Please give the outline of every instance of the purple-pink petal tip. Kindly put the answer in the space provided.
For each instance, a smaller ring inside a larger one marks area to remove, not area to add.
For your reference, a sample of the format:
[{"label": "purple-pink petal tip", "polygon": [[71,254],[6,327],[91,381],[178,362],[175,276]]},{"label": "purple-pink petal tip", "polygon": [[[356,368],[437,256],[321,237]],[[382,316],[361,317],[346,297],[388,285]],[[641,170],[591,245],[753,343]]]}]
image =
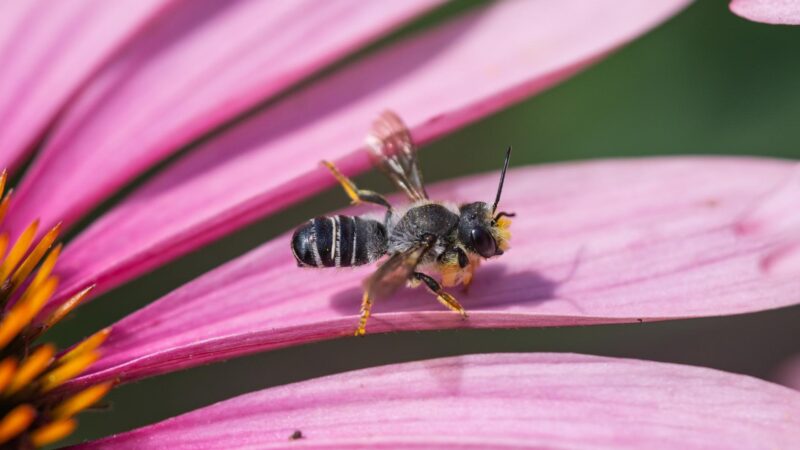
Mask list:
[{"label": "purple-pink petal tip", "polygon": [[794,0],[732,0],[729,6],[731,11],[739,16],[752,21],[771,24],[794,25],[800,25],[800,1]]}]

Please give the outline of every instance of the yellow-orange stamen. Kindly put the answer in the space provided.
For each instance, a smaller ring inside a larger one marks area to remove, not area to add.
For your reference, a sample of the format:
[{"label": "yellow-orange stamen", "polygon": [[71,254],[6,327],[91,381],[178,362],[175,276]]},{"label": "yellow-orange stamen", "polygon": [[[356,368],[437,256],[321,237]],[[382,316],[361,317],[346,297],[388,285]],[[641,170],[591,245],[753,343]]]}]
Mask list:
[{"label": "yellow-orange stamen", "polygon": [[93,285],[75,294],[56,309],[45,321],[44,325],[45,329],[49,328],[61,320],[82,302],[94,288],[95,286]]},{"label": "yellow-orange stamen", "polygon": [[85,389],[64,401],[53,411],[53,416],[59,419],[65,419],[71,417],[96,403],[107,394],[113,385],[113,382],[106,382]]},{"label": "yellow-orange stamen", "polygon": [[[12,444],[35,448],[51,444],[73,432],[77,425],[75,415],[97,403],[113,387],[114,381],[91,386],[57,401],[48,393],[86,370],[100,355],[98,349],[109,335],[110,329],[104,329],[92,335],[56,359],[56,346],[49,344],[34,346],[35,340],[72,311],[88,296],[94,286],[82,290],[48,311],[46,318],[42,311],[55,292],[59,281],[52,273],[62,249],[61,244],[55,245],[61,228],[60,222],[36,241],[39,225],[39,220],[32,222],[14,242],[8,233],[0,233],[0,350],[6,357],[0,361],[0,449]],[[12,191],[5,192],[8,175],[3,170],[0,174],[0,225],[8,210]]]},{"label": "yellow-orange stamen", "polygon": [[10,204],[11,193],[10,191],[7,195],[0,200],[0,222],[1,224],[3,220]]},{"label": "yellow-orange stamen", "polygon": [[6,357],[0,364],[0,393],[2,393],[8,385],[11,380],[16,372],[17,364],[16,360],[12,357]]},{"label": "yellow-orange stamen", "polygon": [[52,422],[33,431],[30,435],[31,442],[36,447],[41,447],[57,441],[67,436],[73,432],[77,425],[77,422],[73,419],[65,419]]},{"label": "yellow-orange stamen", "polygon": [[3,198],[0,202],[0,223],[2,222],[8,207],[11,192],[9,191],[4,198],[3,195],[7,179],[7,173],[4,169],[0,175],[0,198]]},{"label": "yellow-orange stamen", "polygon": [[2,258],[5,253],[6,250],[8,245],[8,236],[4,233],[0,235],[0,258]]},{"label": "yellow-orange stamen", "polygon": [[29,289],[23,297],[7,313],[0,323],[0,349],[6,345],[26,326],[27,326],[44,305],[47,300],[53,293],[57,285],[57,279],[51,277],[38,289],[33,292]]},{"label": "yellow-orange stamen", "polygon": [[37,232],[39,221],[37,220],[26,228],[14,244],[3,262],[0,266],[0,280],[5,280],[11,273],[28,250]]},{"label": "yellow-orange stamen", "polygon": [[49,231],[45,235],[34,248],[14,273],[11,279],[12,290],[13,289],[20,285],[29,275],[52,245],[60,232],[61,224],[59,223]]},{"label": "yellow-orange stamen", "polygon": [[23,361],[13,378],[6,391],[6,395],[12,395],[27,385],[47,368],[52,362],[55,351],[55,347],[50,344],[45,344],[37,349],[34,353]]},{"label": "yellow-orange stamen", "polygon": [[0,444],[4,443],[14,438],[30,426],[36,416],[36,410],[30,405],[26,404],[22,404],[10,411],[0,422]]},{"label": "yellow-orange stamen", "polygon": [[96,351],[85,352],[71,359],[44,375],[42,382],[42,391],[47,392],[59,386],[70,379],[80,374],[90,365],[99,358],[100,354]]},{"label": "yellow-orange stamen", "polygon": [[3,220],[10,204],[11,193],[10,191],[6,194],[7,195],[1,199],[3,200],[0,200],[0,222],[1,224]]},{"label": "yellow-orange stamen", "polygon": [[105,328],[95,333],[77,345],[62,356],[60,357],[58,362],[63,364],[76,358],[86,353],[96,350],[107,338],[111,330],[110,328]]},{"label": "yellow-orange stamen", "polygon": [[26,293],[30,293],[40,289],[44,282],[48,279],[50,274],[51,274],[62,248],[61,244],[59,244],[49,253],[40,266],[35,275],[33,280],[26,289]]}]

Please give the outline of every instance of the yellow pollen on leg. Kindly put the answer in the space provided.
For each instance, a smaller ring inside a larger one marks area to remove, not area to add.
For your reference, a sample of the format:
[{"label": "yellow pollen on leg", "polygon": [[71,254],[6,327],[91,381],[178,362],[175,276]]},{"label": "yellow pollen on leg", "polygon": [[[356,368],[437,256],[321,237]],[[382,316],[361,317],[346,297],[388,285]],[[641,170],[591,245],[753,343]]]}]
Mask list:
[{"label": "yellow pollen on leg", "polygon": [[459,283],[461,276],[461,269],[456,262],[451,264],[442,264],[437,267],[442,277],[442,285],[446,287],[451,287],[456,285]]},{"label": "yellow pollen on leg", "polygon": [[369,295],[369,291],[365,291],[363,295],[362,300],[361,313],[358,326],[354,334],[356,336],[364,336],[366,333],[366,325],[369,318],[371,314],[372,300]]},{"label": "yellow pollen on leg", "polygon": [[450,294],[446,292],[442,292],[437,295],[437,300],[442,304],[453,311],[459,313],[463,318],[467,318],[468,316],[466,312],[460,303]]},{"label": "yellow pollen on leg", "polygon": [[335,178],[340,184],[354,205],[361,203],[358,193],[358,189],[352,181],[341,173],[333,164],[327,161],[322,161],[322,164],[330,170],[332,174]]}]

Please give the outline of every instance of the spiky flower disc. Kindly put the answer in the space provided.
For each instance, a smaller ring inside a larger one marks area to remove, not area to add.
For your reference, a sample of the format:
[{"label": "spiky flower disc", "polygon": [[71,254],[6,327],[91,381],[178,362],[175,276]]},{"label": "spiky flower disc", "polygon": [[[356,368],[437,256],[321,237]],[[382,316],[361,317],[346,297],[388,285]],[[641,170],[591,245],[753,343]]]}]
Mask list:
[{"label": "spiky flower disc", "polygon": [[[77,424],[74,415],[94,404],[108,392],[112,383],[98,384],[72,394],[57,393],[56,388],[82,372],[99,357],[98,348],[109,334],[109,329],[105,329],[91,336],[70,350],[58,355],[52,343],[36,344],[37,338],[70,312],[90,292],[91,287],[81,291],[51,313],[42,315],[43,308],[56,289],[59,280],[51,274],[61,250],[61,245],[53,246],[61,227],[56,225],[35,242],[39,226],[36,220],[12,243],[7,233],[0,233],[0,444],[5,448],[36,448],[56,441],[71,433]],[[5,170],[0,177],[0,226],[8,208],[11,192],[3,195],[7,179]]]}]

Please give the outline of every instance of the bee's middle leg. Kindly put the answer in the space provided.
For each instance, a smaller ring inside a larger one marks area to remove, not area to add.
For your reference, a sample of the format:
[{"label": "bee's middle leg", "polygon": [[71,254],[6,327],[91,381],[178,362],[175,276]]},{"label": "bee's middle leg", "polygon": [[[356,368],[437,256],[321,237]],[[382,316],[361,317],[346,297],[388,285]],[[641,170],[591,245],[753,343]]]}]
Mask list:
[{"label": "bee's middle leg", "polygon": [[415,279],[423,282],[428,290],[437,296],[437,300],[445,306],[454,311],[459,313],[463,318],[467,318],[467,313],[461,304],[450,294],[444,291],[439,283],[433,278],[421,272],[414,272],[412,276]]},{"label": "bee's middle leg", "polygon": [[327,161],[322,161],[322,164],[326,166],[341,185],[353,204],[358,204],[364,202],[376,204],[386,207],[389,210],[391,210],[391,206],[387,200],[381,195],[373,191],[358,189],[354,182],[345,176],[331,163]]}]

